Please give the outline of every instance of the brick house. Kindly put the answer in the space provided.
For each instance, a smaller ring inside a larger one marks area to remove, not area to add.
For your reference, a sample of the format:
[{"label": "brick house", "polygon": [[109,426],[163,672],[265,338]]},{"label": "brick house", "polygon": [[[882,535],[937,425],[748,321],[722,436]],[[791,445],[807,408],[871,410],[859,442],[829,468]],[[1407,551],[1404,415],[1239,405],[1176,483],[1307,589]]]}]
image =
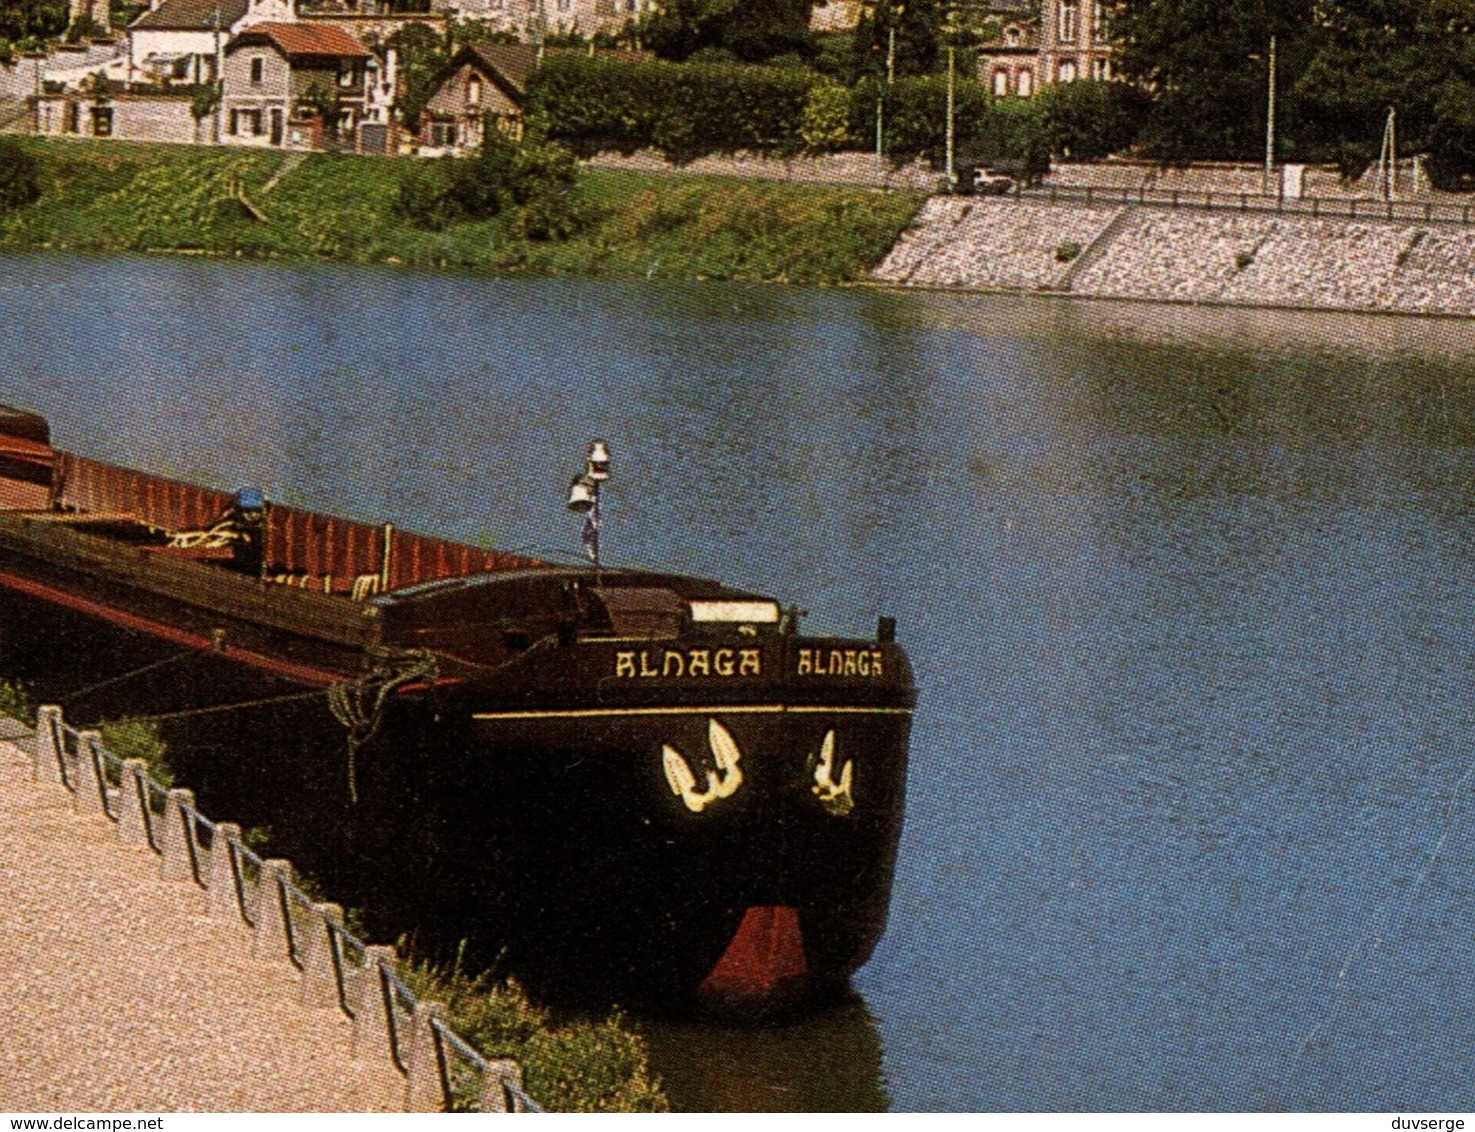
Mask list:
[{"label": "brick house", "polygon": [[[374,55],[360,42],[338,27],[301,22],[256,24],[244,30],[225,48],[221,105],[224,144],[310,149],[323,148],[331,136],[350,139],[364,115],[367,87],[376,82],[378,66]],[[331,98],[335,108],[326,122],[317,117],[309,104],[315,92]]]},{"label": "brick house", "polygon": [[1044,0],[1035,19],[1026,0],[990,0],[987,12],[998,32],[979,46],[978,77],[997,96],[1029,97],[1043,86],[1085,79],[1102,81],[1111,78],[1111,46],[1104,33],[1104,0]]}]

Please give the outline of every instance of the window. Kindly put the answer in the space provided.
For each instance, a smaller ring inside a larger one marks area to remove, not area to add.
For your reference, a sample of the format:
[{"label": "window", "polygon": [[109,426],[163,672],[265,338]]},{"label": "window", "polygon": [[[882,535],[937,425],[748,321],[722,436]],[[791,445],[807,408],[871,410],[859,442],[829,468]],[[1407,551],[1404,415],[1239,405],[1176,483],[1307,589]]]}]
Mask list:
[{"label": "window", "polygon": [[261,135],[261,112],[257,110],[231,109],[228,125],[228,133],[234,135],[252,137]]},{"label": "window", "polygon": [[340,70],[338,77],[338,84],[340,88],[349,89],[355,87],[357,75],[356,68],[349,66]]},{"label": "window", "polygon": [[1020,69],[1017,82],[1017,92],[1020,97],[1030,97],[1033,92],[1033,74],[1032,70],[1028,68]]},{"label": "window", "polygon": [[1073,60],[1066,60],[1059,63],[1058,76],[1059,83],[1068,83],[1073,82],[1078,78],[1077,65]]},{"label": "window", "polygon": [[69,101],[65,104],[63,119],[63,133],[76,134],[80,132],[80,108],[77,102]]},{"label": "window", "polygon": [[466,101],[468,106],[476,107],[480,105],[482,91],[480,78],[474,75],[468,80]]},{"label": "window", "polygon": [[566,12],[570,10],[571,4],[571,0],[557,0],[557,10]]},{"label": "window", "polygon": [[1007,71],[1003,69],[999,69],[994,72],[993,79],[993,93],[995,97],[1003,97],[1007,95],[1009,91],[1009,76]]},{"label": "window", "polygon": [[97,137],[111,137],[113,132],[113,108],[100,106],[92,108],[93,135]]},{"label": "window", "polygon": [[1092,66],[1093,78],[1097,81],[1107,81],[1110,77],[1109,60],[1098,57],[1093,59]]},{"label": "window", "polygon": [[259,56],[253,57],[250,61],[250,82],[253,86],[262,84],[264,76],[264,59]]},{"label": "window", "polygon": [[431,146],[438,148],[452,148],[457,144],[458,128],[456,122],[446,121],[431,121],[429,129],[429,137]]},{"label": "window", "polygon": [[1011,47],[1017,47],[1021,44],[1022,38],[1022,31],[1017,25],[1010,25],[1004,29],[1004,41],[1006,46]]},{"label": "window", "polygon": [[1077,40],[1079,31],[1079,0],[1061,0],[1059,15],[1059,41],[1071,44]]}]

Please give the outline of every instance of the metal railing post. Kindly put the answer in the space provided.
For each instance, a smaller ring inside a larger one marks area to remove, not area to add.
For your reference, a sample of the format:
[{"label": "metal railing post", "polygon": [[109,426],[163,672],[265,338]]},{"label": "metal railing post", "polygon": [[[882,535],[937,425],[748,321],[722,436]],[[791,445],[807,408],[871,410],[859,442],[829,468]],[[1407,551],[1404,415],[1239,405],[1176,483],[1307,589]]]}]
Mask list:
[{"label": "metal railing post", "polygon": [[417,1004],[411,1023],[411,1031],[407,1054],[407,1076],[404,1108],[406,1112],[441,1112],[446,1110],[448,1089],[445,1073],[445,1056],[435,1024],[445,1015],[443,1005],[434,1001],[422,1001]]},{"label": "metal railing post", "polygon": [[118,800],[117,829],[118,839],[125,843],[151,847],[149,832],[149,816],[146,812],[148,800],[143,779],[147,772],[147,764],[141,759],[133,758],[123,762]]},{"label": "metal railing post", "polygon": [[46,705],[38,708],[34,749],[33,781],[62,784],[65,780],[62,769],[62,708],[54,705]]}]

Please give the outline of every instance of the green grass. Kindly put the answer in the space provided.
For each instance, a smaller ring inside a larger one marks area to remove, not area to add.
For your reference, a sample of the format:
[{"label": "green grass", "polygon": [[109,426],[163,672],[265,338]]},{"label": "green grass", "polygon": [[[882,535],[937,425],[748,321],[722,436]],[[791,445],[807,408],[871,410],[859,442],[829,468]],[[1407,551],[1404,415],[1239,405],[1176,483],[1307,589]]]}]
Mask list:
[{"label": "green grass", "polygon": [[[420,1000],[440,1002],[446,1009],[447,1020],[458,1033],[488,1057],[514,1057],[523,1069],[525,1091],[546,1110],[556,1112],[669,1112],[669,1102],[658,1079],[651,1076],[645,1040],[627,1028],[618,1012],[598,1021],[568,1021],[557,1024],[548,1011],[534,1004],[513,980],[499,980],[489,973],[469,975],[457,963],[448,968],[413,961],[401,967],[401,975]],[[474,1096],[458,1096],[458,1108],[472,1106]]]},{"label": "green grass", "polygon": [[[922,198],[916,193],[747,181],[730,178],[585,171],[582,187],[593,221],[585,231],[565,242],[535,242],[517,234],[514,216],[453,224],[439,233],[417,229],[393,212],[400,182],[413,166],[410,160],[315,154],[263,197],[259,189],[283,161],[281,153],[111,142],[23,139],[43,165],[43,199],[0,221],[0,249],[61,248],[95,251],[193,250],[225,255],[446,267],[503,274],[518,272],[618,277],[843,283],[864,278],[910,222]],[[267,215],[266,222],[252,220],[226,190],[234,177]]]}]

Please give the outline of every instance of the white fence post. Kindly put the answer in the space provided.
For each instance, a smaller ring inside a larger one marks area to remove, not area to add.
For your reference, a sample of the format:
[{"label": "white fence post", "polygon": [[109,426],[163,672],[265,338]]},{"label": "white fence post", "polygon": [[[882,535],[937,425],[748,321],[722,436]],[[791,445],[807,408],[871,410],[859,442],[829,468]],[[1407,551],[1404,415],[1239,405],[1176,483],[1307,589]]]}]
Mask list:
[{"label": "white fence post", "polygon": [[445,1112],[445,1096],[442,1081],[441,1050],[431,1022],[442,1019],[444,1012],[442,1004],[432,1001],[421,1001],[416,1007],[411,1023],[411,1031],[407,1055],[406,1112]]},{"label": "white fence post", "polygon": [[161,840],[162,856],[161,879],[172,881],[195,881],[199,848],[195,836],[194,823],[185,808],[194,808],[194,793],[188,789],[175,788],[168,790]]},{"label": "white fence post", "polygon": [[241,831],[238,824],[221,822],[216,824],[210,850],[206,880],[206,916],[227,919],[240,923],[245,923],[237,887],[237,873],[239,858],[232,848],[240,843]]},{"label": "white fence post", "polygon": [[338,941],[334,939],[333,924],[342,926],[343,912],[340,905],[329,903],[314,903],[305,929],[300,956],[302,963],[302,977],[299,987],[299,1000],[304,1005],[312,1006],[335,1007],[340,1005],[339,984],[341,953],[335,958]]},{"label": "white fence post", "polygon": [[396,1023],[390,1012],[395,1008],[392,994],[387,994],[381,968],[393,974],[398,963],[394,947],[379,945],[366,946],[363,965],[353,971],[350,1001],[354,1012],[352,1054],[355,1059],[367,1056],[393,1061],[397,1053],[392,1028]]},{"label": "white fence post", "polygon": [[127,844],[150,845],[148,819],[150,815],[144,813],[150,802],[145,780],[147,765],[142,759],[132,758],[123,762],[117,806],[117,837]]},{"label": "white fence post", "polygon": [[292,881],[292,867],[289,861],[280,859],[263,860],[252,917],[254,930],[253,953],[266,958],[291,958],[292,942],[288,924],[284,918],[290,915],[290,910],[284,898],[284,885]]},{"label": "white fence post", "polygon": [[103,794],[106,784],[97,747],[101,746],[101,736],[97,731],[87,730],[79,733],[73,806],[77,813],[106,816]]},{"label": "white fence post", "polygon": [[33,780],[39,782],[63,783],[61,766],[63,738],[61,728],[63,720],[61,707],[53,705],[48,705],[38,708],[34,750]]},{"label": "white fence post", "polygon": [[516,1061],[511,1059],[489,1059],[481,1075],[480,1086],[480,1112],[506,1113],[516,1111],[516,1105],[508,1095],[505,1086],[512,1085],[521,1091],[523,1087],[522,1069]]}]

